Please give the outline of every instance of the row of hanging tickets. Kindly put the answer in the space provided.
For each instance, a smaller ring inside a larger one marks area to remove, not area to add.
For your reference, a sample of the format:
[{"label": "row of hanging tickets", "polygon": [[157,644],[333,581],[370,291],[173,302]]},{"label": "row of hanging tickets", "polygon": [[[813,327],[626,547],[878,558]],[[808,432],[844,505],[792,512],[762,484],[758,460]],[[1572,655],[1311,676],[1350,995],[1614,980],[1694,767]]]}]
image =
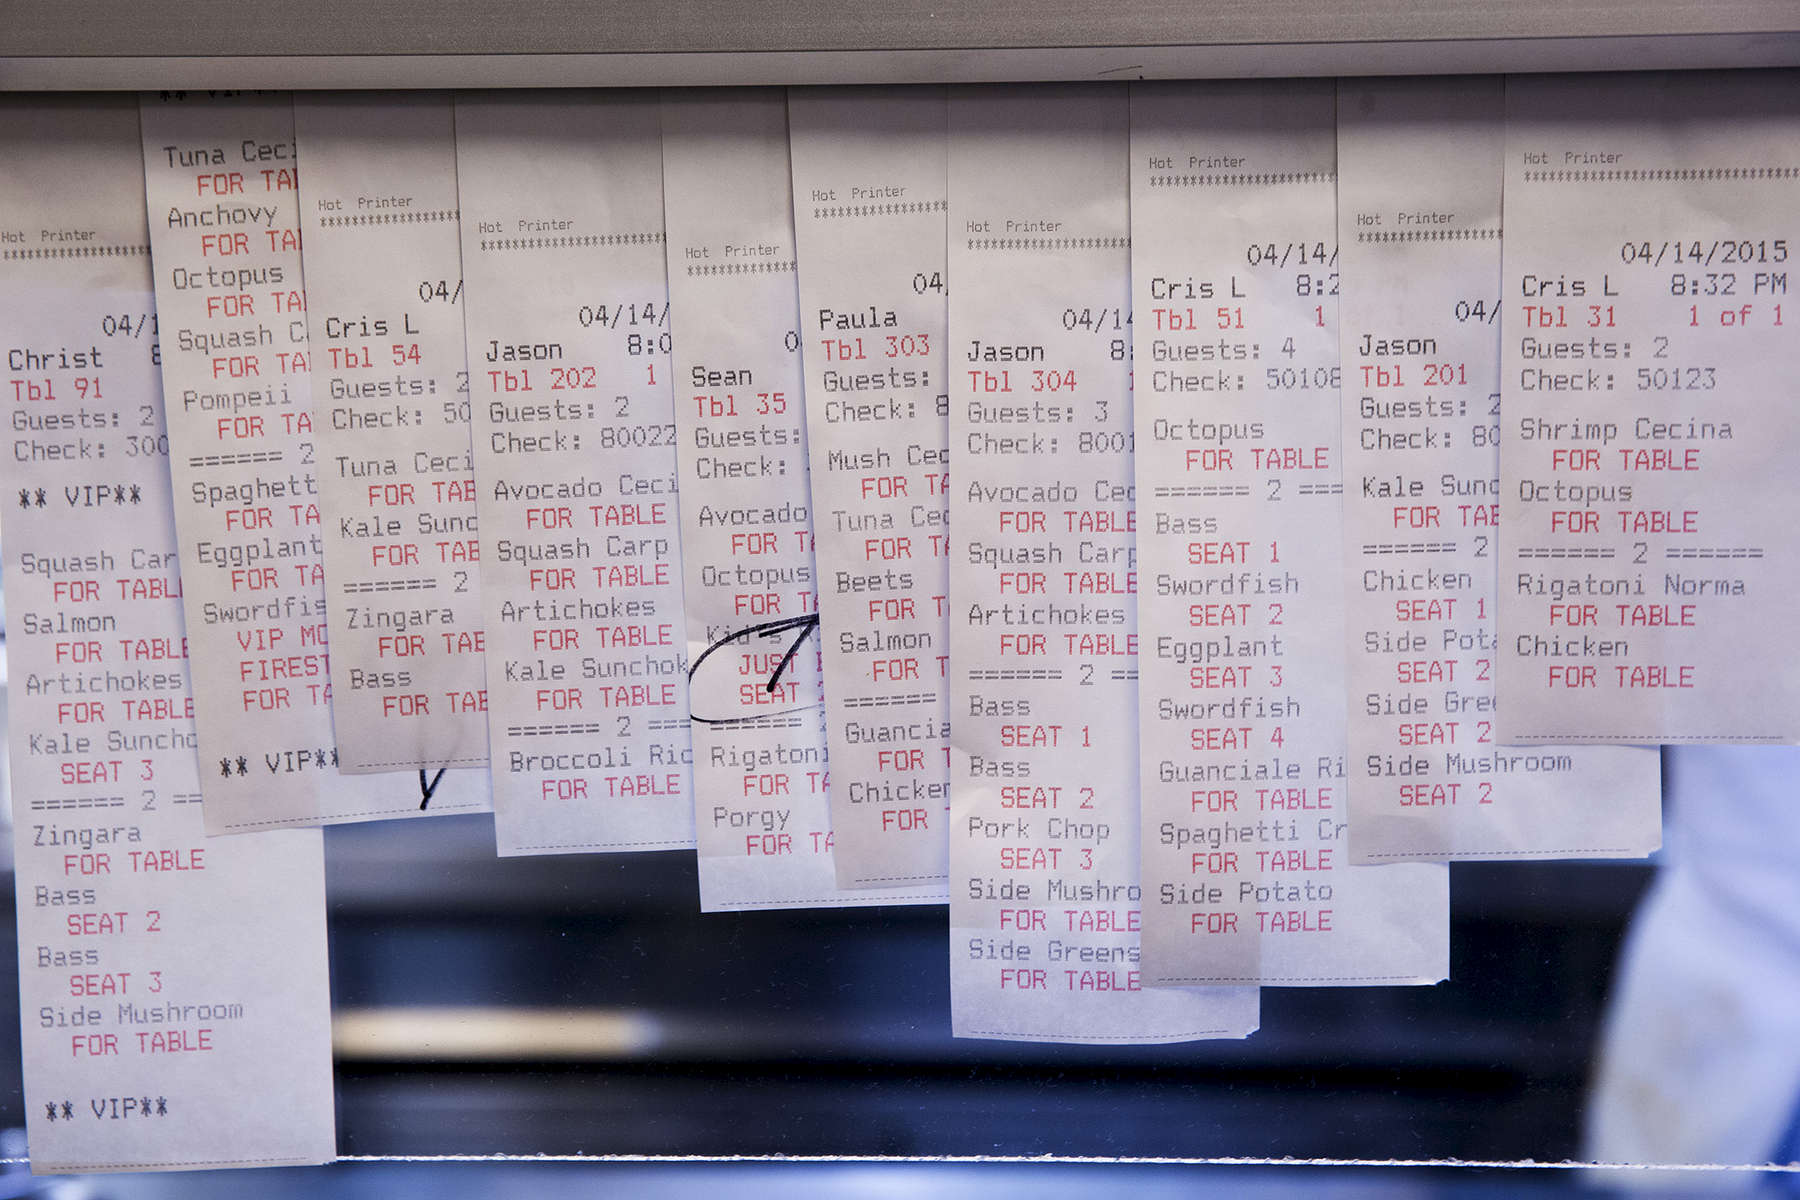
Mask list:
[{"label": "row of hanging tickets", "polygon": [[1345,615],[1341,540],[1344,483],[1339,430],[1335,98],[1329,81],[1135,87],[1132,98],[1134,360],[1146,370],[1136,414],[1144,623],[1153,630],[1139,687],[1146,903],[1143,935],[1150,979],[1160,983],[1258,983],[1307,986],[1434,983],[1448,975],[1448,874],[1444,865],[1352,866],[1346,852]]},{"label": "row of hanging tickets", "polygon": [[24,1107],[32,1169],[39,1173],[321,1163],[335,1152],[321,831],[294,828],[208,840],[203,827],[192,666],[203,651],[185,633],[158,354],[160,322],[152,288],[136,98],[9,98],[0,108],[0,205],[9,235],[0,254],[0,314],[14,380],[6,398],[17,439],[4,522],[10,736]]},{"label": "row of hanging tickets", "polygon": [[[32,1110],[40,1161],[115,1166],[314,1161],[329,1150],[317,833],[265,832],[194,846],[198,807],[211,834],[486,808],[491,765],[502,853],[699,847],[703,908],[934,902],[950,887],[955,1030],[961,1035],[1122,1042],[1244,1035],[1257,1023],[1251,986],[1434,982],[1447,972],[1447,859],[1641,856],[1658,842],[1655,757],[1631,742],[1790,739],[1796,673],[1745,658],[1734,631],[1769,624],[1783,565],[1784,434],[1760,415],[1782,388],[1795,107],[1785,74],[1512,81],[1470,81],[1225,85],[431,97],[145,96],[138,131],[158,302],[143,275],[129,107],[81,132],[71,105],[10,110],[45,178],[88,179],[98,208],[36,216],[40,245],[6,250],[7,305],[30,338],[13,398],[47,440],[23,465],[6,554],[29,615],[10,653],[59,736],[22,742],[21,797],[45,817],[19,855],[39,910],[81,904],[80,949],[22,948],[22,975],[88,965],[47,1001],[74,1065],[27,1036],[28,1089],[141,1091],[107,1099],[146,1130],[92,1155],[66,1139],[73,1097]],[[222,1004],[118,1003],[115,1024],[212,1023],[111,1033],[95,1000],[202,974],[241,925],[198,922],[160,876],[197,871],[299,954],[235,953]],[[291,1028],[289,1122],[202,1094],[237,1055],[264,1054],[274,1013]],[[67,485],[50,431],[93,428],[120,478]],[[112,1082],[140,1056],[199,1049],[159,1090]],[[152,374],[157,311],[170,319],[168,441]],[[131,762],[84,758],[99,730],[144,754]],[[173,502],[174,533],[143,517]]]},{"label": "row of hanging tickets", "polygon": [[1796,432],[1789,415],[1796,341],[1786,264],[1796,242],[1790,221],[1800,194],[1800,99],[1793,71],[1508,79],[1505,100],[1501,430],[1500,736],[1509,744],[1600,742],[1767,744],[1800,740],[1800,666],[1759,642],[1792,613]]},{"label": "row of hanging tickets", "polygon": [[1259,1022],[1255,988],[1148,989],[1141,955],[1136,703],[1138,673],[1130,341],[1129,99],[1125,87],[953,89],[950,101],[950,242],[951,446],[957,462],[949,515],[963,549],[951,561],[952,792],[950,925],[953,1029],[959,1036],[1126,1043],[1247,1036]]},{"label": "row of hanging tickets", "polygon": [[459,94],[456,101],[456,134],[484,600],[497,843],[501,854],[672,849],[694,846],[687,651],[683,609],[669,300],[665,279],[659,107],[654,93]]},{"label": "row of hanging tickets", "polygon": [[1475,80],[1346,81],[1340,85],[1337,119],[1342,297],[1343,428],[1349,739],[1349,844],[1355,861],[1642,857],[1660,843],[1659,764],[1654,750],[1629,746],[1506,747],[1500,735],[1501,583],[1512,592],[1517,576],[1502,572],[1500,316],[1501,300],[1502,82]]},{"label": "row of hanging tickets", "polygon": [[[468,771],[437,779],[416,774],[352,775],[345,768],[334,732],[319,474],[350,471],[352,460],[324,461],[317,437],[310,373],[311,354],[300,245],[299,180],[292,98],[284,93],[159,94],[141,98],[140,121],[158,315],[177,332],[162,356],[184,609],[193,657],[205,816],[209,834],[423,814],[487,810],[489,790],[482,772]],[[372,620],[414,608],[404,592],[378,591],[364,602]]]},{"label": "row of hanging tickets", "polygon": [[[949,802],[948,396],[946,342],[947,99],[943,87],[881,89],[792,89],[788,96],[812,510],[817,529],[818,603],[829,753],[838,773],[829,794],[833,850],[840,887],[946,884]],[[775,542],[772,534],[745,543],[759,554]]]},{"label": "row of hanging tickets", "polygon": [[294,103],[307,324],[315,406],[312,429],[323,550],[333,715],[342,770],[357,773],[421,771],[487,767],[488,734],[474,475],[470,455],[470,401],[464,345],[453,111],[449,95],[299,95]]},{"label": "row of hanging tickets", "polygon": [[[830,691],[842,699],[834,702],[828,724],[836,727],[845,752],[875,759],[872,764],[860,764],[858,778],[839,788],[838,805],[850,815],[843,822],[856,829],[856,820],[866,814],[866,822],[874,828],[866,835],[860,831],[850,839],[852,847],[867,842],[872,849],[850,851],[851,866],[843,868],[845,881],[913,879],[918,869],[896,867],[889,849],[899,843],[916,847],[909,864],[924,856],[925,870],[929,871],[933,846],[943,844],[928,832],[931,809],[910,806],[904,798],[934,795],[930,769],[921,769],[920,762],[943,751],[942,745],[912,744],[898,737],[909,733],[941,736],[946,727],[941,721],[934,726],[927,713],[934,697],[933,691],[907,691],[902,687],[920,669],[916,655],[888,655],[884,647],[917,648],[931,636],[929,630],[890,633],[873,626],[890,612],[903,622],[918,619],[907,614],[909,601],[915,611],[921,600],[929,600],[934,610],[948,608],[948,599],[935,593],[920,597],[892,595],[894,579],[914,579],[914,572],[897,570],[888,565],[914,552],[912,534],[861,539],[861,554],[866,565],[873,555],[882,557],[883,569],[859,574],[841,567],[821,581],[829,585],[826,606],[840,618],[833,627],[842,628],[842,621],[857,611],[856,600],[861,597],[867,627],[863,632],[846,631],[841,638],[821,637],[820,664],[830,661],[843,677],[843,688]],[[461,215],[447,206],[446,176],[455,176],[440,159],[429,167],[417,164],[412,169],[383,175],[375,163],[401,157],[399,152],[368,148],[406,144],[417,159],[417,147],[434,144],[442,150],[442,110],[433,100],[394,109],[394,114],[382,119],[358,108],[357,115],[374,131],[361,144],[360,162],[357,151],[340,149],[339,143],[350,144],[354,139],[341,138],[334,142],[323,130],[344,127],[345,105],[381,107],[381,100],[309,101],[302,110],[330,112],[329,118],[319,121],[314,134],[328,163],[347,157],[352,180],[359,180],[364,186],[349,189],[353,194],[322,196],[306,212],[309,220],[320,227],[314,230],[315,240],[332,247],[335,243],[326,238],[324,220],[336,222],[328,227],[334,236],[338,230],[397,230],[416,242],[428,234],[433,223],[441,224],[446,217]],[[537,813],[542,829],[529,843],[546,849],[584,846],[653,846],[675,843],[658,837],[603,837],[598,840],[566,826],[582,822],[579,814],[599,814],[594,819],[609,824],[615,811],[630,810],[635,800],[647,800],[652,808],[663,813],[683,806],[667,802],[684,785],[679,769],[688,753],[678,737],[650,738],[646,747],[630,747],[615,754],[575,751],[508,754],[504,768],[525,790],[515,811]],[[531,640],[528,649],[538,655],[534,660],[523,652],[504,655],[495,664],[506,681],[523,684],[516,702],[502,705],[502,716],[491,723],[525,736],[560,737],[572,741],[600,732],[609,722],[590,719],[595,706],[614,710],[650,700],[652,705],[670,703],[679,681],[666,678],[676,664],[673,659],[621,663],[598,669],[587,654],[577,658],[567,652],[580,650],[581,629],[547,628],[519,618],[523,610],[517,605],[507,605],[514,623]],[[344,660],[368,662],[366,654],[340,655],[339,678],[376,683],[413,682],[412,667],[398,668],[397,658],[412,657],[422,671],[426,638],[416,631],[422,625],[407,618],[442,618],[449,625],[458,620],[451,608],[402,608],[376,612],[368,602],[353,604],[339,599],[346,591],[403,585],[423,588],[478,590],[467,561],[471,554],[479,555],[479,543],[465,538],[426,545],[420,537],[390,542],[368,536],[379,527],[391,532],[395,518],[390,515],[345,516],[340,510],[357,499],[357,485],[352,484],[346,497],[342,486],[352,467],[397,466],[401,453],[379,460],[333,455],[332,462],[342,467],[323,492],[339,495],[338,504],[327,500],[322,505],[330,544],[347,546],[341,557],[350,556],[349,546],[361,545],[355,553],[374,556],[379,550],[390,567],[410,565],[434,553],[443,561],[436,576],[409,580],[346,580],[343,590],[333,589],[334,611],[344,611],[348,627],[356,618],[373,627],[374,667],[343,668]],[[897,201],[894,198],[911,188],[915,195],[927,195],[931,190],[930,114],[933,98],[941,94],[927,89],[858,95],[857,101],[865,105],[854,127],[862,131],[855,138],[835,129],[823,116],[814,118],[820,136],[810,140],[805,129],[797,136],[798,143],[806,147],[798,168],[810,177],[823,168],[816,165],[843,158],[859,142],[886,150],[884,161],[897,161],[893,149],[910,138],[914,162],[909,168],[915,183],[891,183],[882,187],[884,204],[855,203],[873,196],[854,194],[859,185],[844,184],[848,203],[802,205],[809,234],[847,219],[910,216],[925,232],[912,234],[915,244],[928,246],[932,204]],[[830,430],[829,413],[840,414],[838,425],[851,424],[841,419],[846,404],[830,398],[835,387],[847,386],[845,380],[865,386],[902,381],[901,369],[890,362],[887,374],[866,373],[860,376],[831,368],[829,354],[867,354],[870,337],[853,335],[848,340],[833,335],[851,331],[855,320],[866,316],[855,304],[808,305],[809,311],[836,314],[833,323],[844,327],[816,330],[817,344],[811,357],[818,378],[812,391],[828,398],[815,405],[811,420]],[[862,527],[847,532],[882,532],[881,525],[893,525],[901,505],[899,499],[922,487],[948,490],[948,470],[934,475],[928,470],[911,476],[876,476],[871,480],[858,473],[856,483],[862,489],[873,483],[872,511],[857,513],[832,501],[832,521]],[[404,388],[428,394],[440,387],[453,391],[486,383],[489,393],[503,394],[508,387],[520,394],[531,388],[530,363],[517,360],[518,370],[490,371],[481,376],[466,370],[460,376],[449,368],[439,367],[437,373],[364,383],[361,390],[372,395]],[[420,274],[424,277],[416,285],[420,307],[430,307],[435,301],[437,313],[454,308],[460,298],[462,278],[451,281],[447,255],[439,244],[434,251],[419,247],[404,253],[407,265],[420,268],[400,275]],[[606,379],[617,379],[626,374],[621,368],[605,371],[593,363],[577,363],[567,367],[550,363],[547,372],[554,377],[547,383],[543,377],[547,373],[541,365],[536,388],[554,390],[550,406],[543,410],[553,417],[567,409],[570,414],[582,412],[579,400],[565,400],[561,394],[601,391]],[[568,220],[513,216],[513,233],[535,232],[535,237],[485,238],[478,236],[481,225],[504,228],[506,221],[478,222],[475,242],[512,249],[566,249],[582,241],[627,243],[625,236],[598,239],[571,238],[567,233],[556,235],[556,226],[568,226]],[[666,305],[660,314],[653,312],[653,303],[587,306],[587,325],[591,329],[608,318],[629,313],[633,320],[661,317],[662,327],[656,336],[635,338],[635,351],[653,356],[655,344],[670,345]],[[529,454],[536,461],[557,454],[558,435],[544,437],[520,436],[513,425],[481,442],[483,452],[511,450],[514,460]],[[500,555],[503,561],[519,562],[534,552],[592,554],[597,547],[583,542],[546,541],[541,535],[536,542],[490,539],[490,562]],[[876,354],[889,359],[888,337],[893,339],[892,358],[930,359],[929,313],[921,311],[915,323],[920,329],[909,334],[878,335],[875,339]],[[591,678],[598,672],[621,678],[619,672],[652,670],[665,676],[660,686],[626,684],[592,693],[580,686],[544,687],[539,684],[568,681],[571,668]],[[406,709],[423,729],[430,725],[429,707],[434,696],[416,691],[395,693],[380,686],[352,689],[352,694],[379,699],[386,710]],[[430,658],[461,657],[466,665],[475,644],[485,647],[485,632],[441,629],[429,643]],[[334,282],[332,292],[374,288],[370,275],[393,274],[341,265],[345,255],[333,256],[320,249],[313,254],[328,266],[327,274]],[[398,403],[365,415],[334,404],[320,423],[380,429],[384,417],[396,425],[408,415]],[[905,520],[926,532],[920,538],[924,551],[940,561],[948,547],[948,534],[930,532],[929,523],[942,517],[930,505],[906,504]],[[361,484],[361,504],[366,511],[376,508],[375,500],[403,503],[419,496],[428,479],[391,484]],[[827,444],[820,454],[828,481],[852,464],[867,461],[879,465],[882,448],[839,450]],[[486,692],[453,687],[435,698],[441,713],[455,705],[459,728],[468,726],[469,710],[486,703]],[[522,341],[490,339],[496,361],[508,356],[523,359],[540,350],[545,356],[562,352],[560,343],[533,343],[527,334]],[[633,720],[638,714],[610,711],[614,735],[629,736],[634,725],[658,727],[643,730],[645,734],[671,734],[676,720],[650,716],[647,720]],[[433,465],[455,463],[453,448],[457,434],[453,421],[460,408],[453,399],[440,407],[449,454],[423,453],[427,471]],[[916,705],[925,711],[913,715],[919,719],[877,725],[858,719],[864,716],[853,709]],[[373,357],[373,350],[384,348],[365,339],[351,344],[324,348],[346,364],[360,364],[366,370]],[[930,298],[947,286],[942,274],[926,269],[912,272],[909,290],[915,299]],[[446,503],[466,502],[468,490],[474,486],[473,476],[435,481],[436,498]],[[625,564],[618,569],[632,574],[627,584],[640,578],[653,588],[660,577],[665,583],[669,555],[660,563]],[[528,590],[553,587],[571,581],[575,568],[541,569],[527,579]],[[641,545],[626,546],[626,538],[610,533],[598,549],[637,551],[641,556],[657,555],[657,548],[669,540],[656,536]],[[599,527],[600,521],[638,519],[628,502],[590,508],[590,524]],[[424,339],[425,353],[434,363],[455,362],[454,348],[432,355],[430,347],[453,340],[441,320],[434,328],[439,336]],[[855,554],[857,539],[836,528],[827,531],[828,556]],[[418,528],[474,524],[468,515],[445,517],[436,513],[412,513]],[[379,305],[362,305],[352,317],[357,329],[373,336],[373,327],[395,325],[393,320],[367,314]],[[515,405],[509,414],[502,400],[495,409],[490,395],[489,413],[529,422],[539,410],[530,404]],[[434,183],[436,207],[430,196],[414,197],[400,181],[422,175]],[[345,340],[348,322],[341,316],[317,318],[329,340]],[[841,109],[848,100],[842,93],[813,95],[814,109],[821,114]],[[906,453],[913,468],[934,466],[937,456],[923,441]],[[527,522],[563,519],[562,507],[540,512],[541,506],[525,503]],[[804,281],[817,276],[820,292],[828,293],[834,279],[846,278],[823,268],[801,274]],[[418,349],[420,342],[390,342],[385,347],[389,355],[399,354],[401,365]],[[647,449],[661,431],[654,429],[632,432],[633,449]],[[751,547],[766,548],[773,544],[769,538],[753,539],[747,530],[737,544],[749,556]],[[919,420],[919,400],[925,396],[907,399],[907,419],[925,430],[930,420]],[[410,137],[381,136],[382,120],[402,122]],[[835,196],[837,191],[829,181],[803,185],[809,195]],[[905,373],[922,392],[929,390],[929,367]],[[892,255],[894,238],[871,238],[863,241],[879,248],[871,253],[878,255]],[[590,441],[625,441],[609,426],[591,431]],[[416,328],[414,316],[403,310],[397,320],[403,337]],[[1378,705],[1412,707],[1417,698],[1383,696]],[[668,502],[651,501],[650,519],[666,521]],[[572,662],[552,662],[545,659],[553,640]],[[600,407],[591,395],[584,401],[589,419],[598,419]],[[356,388],[334,375],[329,384],[335,393]],[[867,306],[874,320],[890,312],[898,322],[897,313],[877,305]],[[863,595],[859,588],[887,586],[888,596]],[[574,491],[601,490],[593,481],[569,485]],[[807,831],[810,834],[820,834],[822,844],[835,841],[835,831]],[[274,230],[266,230],[271,250],[283,246]],[[335,208],[348,202],[363,211],[344,215]],[[501,843],[507,845],[509,818],[501,818]],[[855,695],[859,683],[866,681],[876,694]],[[902,777],[899,783],[881,781],[881,772],[892,772]],[[644,363],[646,380],[655,380],[655,362]],[[533,598],[533,611],[541,613],[547,603],[544,597]],[[838,259],[822,252],[810,258],[820,264]],[[647,637],[664,623],[637,629],[637,634]],[[1299,372],[1288,370],[1276,374],[1283,379],[1299,379]],[[232,423],[235,430],[255,430],[258,426],[249,423]],[[1307,272],[1300,271],[1295,284],[1312,284]],[[894,399],[881,412],[898,413],[902,411]],[[796,111],[806,113],[808,100],[795,100]],[[799,397],[781,399],[804,409],[804,402]],[[528,717],[541,717],[547,709],[556,720],[531,720]],[[516,487],[514,491],[541,494],[541,489]],[[415,406],[411,416],[422,422],[423,410]],[[348,722],[350,728],[362,730],[367,722]],[[1198,889],[1198,895],[1212,895],[1211,885]],[[278,703],[284,695],[278,688],[270,692]],[[1329,796],[1331,785],[1320,784],[1321,795]],[[1292,573],[1263,583],[1278,585]],[[901,121],[897,127],[884,126],[883,119]],[[604,628],[590,631],[590,646],[595,636],[605,632]],[[769,689],[768,697],[777,699],[780,687]],[[1287,732],[1279,727],[1270,732],[1284,738]],[[948,656],[936,657],[941,672]],[[452,560],[461,555],[466,565],[456,566]],[[596,575],[612,568],[591,566]],[[428,756],[420,756],[420,762],[394,765],[423,765]],[[768,782],[770,787],[784,786],[781,779]],[[1471,756],[1461,756],[1453,760],[1462,765]],[[875,856],[881,861],[865,864],[862,860]],[[757,401],[762,406],[771,406],[767,397]],[[763,598],[750,598],[750,604],[766,602]],[[772,846],[783,845],[779,835],[771,843]],[[530,524],[517,532],[530,535]],[[1208,490],[1206,486],[1190,489],[1194,493]],[[890,501],[887,511],[881,509],[881,501]],[[1449,729],[1451,722],[1432,723]],[[1341,490],[1341,480],[1328,486]],[[571,438],[562,435],[565,450]],[[889,282],[897,294],[901,285]],[[1491,795],[1491,783],[1481,781]],[[1413,722],[1399,723],[1405,731]],[[801,339],[799,330],[793,330],[796,341]],[[355,367],[346,365],[341,369],[354,372]],[[412,456],[412,463],[421,461],[420,455]],[[1416,780],[1400,785],[1409,789]],[[633,481],[632,486],[653,486]],[[534,107],[525,110],[541,116]],[[811,633],[804,622],[798,627]],[[769,818],[779,823],[779,813]],[[382,269],[386,263],[373,258]],[[870,803],[868,797],[884,798]],[[279,184],[279,169],[273,174]],[[1472,670],[1483,670],[1478,662]],[[1374,854],[1392,853],[1377,849]],[[381,633],[380,629],[402,631]],[[896,119],[893,114],[910,114]]]},{"label": "row of hanging tickets", "polygon": [[781,91],[666,92],[662,99],[663,172],[680,480],[684,586],[695,783],[695,822],[703,910],[942,901],[942,887],[929,883],[853,889],[841,888],[833,851],[813,507],[809,479],[786,98]]}]

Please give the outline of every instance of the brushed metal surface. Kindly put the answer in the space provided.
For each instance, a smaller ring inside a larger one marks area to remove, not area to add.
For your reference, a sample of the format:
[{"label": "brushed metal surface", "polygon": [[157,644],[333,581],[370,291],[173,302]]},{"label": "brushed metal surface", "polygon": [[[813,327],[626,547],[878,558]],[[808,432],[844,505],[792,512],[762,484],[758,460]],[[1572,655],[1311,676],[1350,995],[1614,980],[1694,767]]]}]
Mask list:
[{"label": "brushed metal surface", "polygon": [[1128,47],[1008,48],[944,50],[564,54],[126,57],[0,57],[0,91],[125,91],[188,88],[405,89],[777,85],[1043,81],[1510,73],[1800,66],[1800,33],[1781,34],[1539,39],[1459,39],[1432,41]]},{"label": "brushed metal surface", "polygon": [[1367,42],[1800,32],[1800,8],[1789,0],[1146,0],[1011,0],[958,4],[935,0],[507,0],[264,0],[186,0],[162,5],[133,0],[6,0],[4,52],[13,57],[660,53],[966,49]]},{"label": "brushed metal surface", "polygon": [[0,5],[0,89],[212,87],[383,87],[688,85],[1418,73],[1794,65],[1800,62],[1800,5],[1788,0],[1013,0],[977,4],[916,0],[432,0],[184,0],[155,6],[138,0],[5,0]]}]

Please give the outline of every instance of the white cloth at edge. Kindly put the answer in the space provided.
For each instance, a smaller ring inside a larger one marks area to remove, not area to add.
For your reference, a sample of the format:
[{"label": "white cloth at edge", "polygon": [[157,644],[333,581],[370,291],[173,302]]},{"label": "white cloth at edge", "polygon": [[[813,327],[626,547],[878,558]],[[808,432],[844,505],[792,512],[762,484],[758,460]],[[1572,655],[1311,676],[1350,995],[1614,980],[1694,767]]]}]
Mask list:
[{"label": "white cloth at edge", "polygon": [[[1800,749],[1784,747],[1674,747],[1665,753],[1665,777],[1672,808],[1668,859],[1633,924],[1614,988],[1587,1116],[1586,1155],[1590,1160],[1677,1163],[1756,1163],[1769,1161],[1791,1120],[1800,1096],[1800,801]],[[1687,1174],[1634,1177],[1632,1181],[1692,1188],[1699,1179]],[[1752,1187],[1761,1176],[1745,1172],[1728,1178],[1734,1186]],[[1709,1187],[1728,1180],[1706,1177]]]}]

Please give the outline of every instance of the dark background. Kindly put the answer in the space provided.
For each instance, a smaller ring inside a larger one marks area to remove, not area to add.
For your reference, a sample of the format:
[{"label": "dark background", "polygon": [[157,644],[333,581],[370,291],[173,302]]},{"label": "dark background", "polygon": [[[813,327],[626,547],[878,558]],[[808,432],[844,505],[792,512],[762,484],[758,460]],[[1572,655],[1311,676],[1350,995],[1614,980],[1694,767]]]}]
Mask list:
[{"label": "dark background", "polygon": [[[337,1057],[339,1151],[342,1155],[536,1153],[635,1154],[1261,1156],[1558,1160],[1579,1157],[1582,1103],[1608,984],[1625,922],[1653,870],[1641,863],[1453,864],[1450,981],[1437,987],[1263,989],[1261,1030],[1247,1040],[1132,1047],[1063,1046],[950,1038],[946,912],[941,906],[700,915],[692,853],[495,858],[487,816],[334,827],[326,831],[334,1013],[455,1006],[479,1024],[499,1009],[576,1008],[627,1017],[645,1036],[598,1049],[514,1059],[507,1051],[447,1060],[406,1032]],[[6,1035],[0,1125],[22,1123],[16,1035]],[[16,1028],[16,953],[3,951],[6,1026]]]}]

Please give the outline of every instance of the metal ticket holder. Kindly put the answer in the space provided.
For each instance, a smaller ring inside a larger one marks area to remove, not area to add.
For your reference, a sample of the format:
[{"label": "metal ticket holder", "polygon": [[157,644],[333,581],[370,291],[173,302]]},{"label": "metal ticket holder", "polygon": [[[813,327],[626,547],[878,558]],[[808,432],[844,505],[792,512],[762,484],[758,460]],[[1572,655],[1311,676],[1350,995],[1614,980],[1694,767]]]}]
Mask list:
[{"label": "metal ticket holder", "polygon": [[1576,5],[1557,0],[1277,0],[1183,3],[1166,0],[1005,0],[973,6],[910,0],[844,4],[818,0],[537,0],[434,0],[310,0],[250,5],[214,0],[148,5],[121,0],[8,0],[0,41],[0,90],[135,90],[169,88],[369,88],[691,86],[1423,74],[1762,67],[1800,64],[1800,15],[1787,0],[1604,0]]}]

